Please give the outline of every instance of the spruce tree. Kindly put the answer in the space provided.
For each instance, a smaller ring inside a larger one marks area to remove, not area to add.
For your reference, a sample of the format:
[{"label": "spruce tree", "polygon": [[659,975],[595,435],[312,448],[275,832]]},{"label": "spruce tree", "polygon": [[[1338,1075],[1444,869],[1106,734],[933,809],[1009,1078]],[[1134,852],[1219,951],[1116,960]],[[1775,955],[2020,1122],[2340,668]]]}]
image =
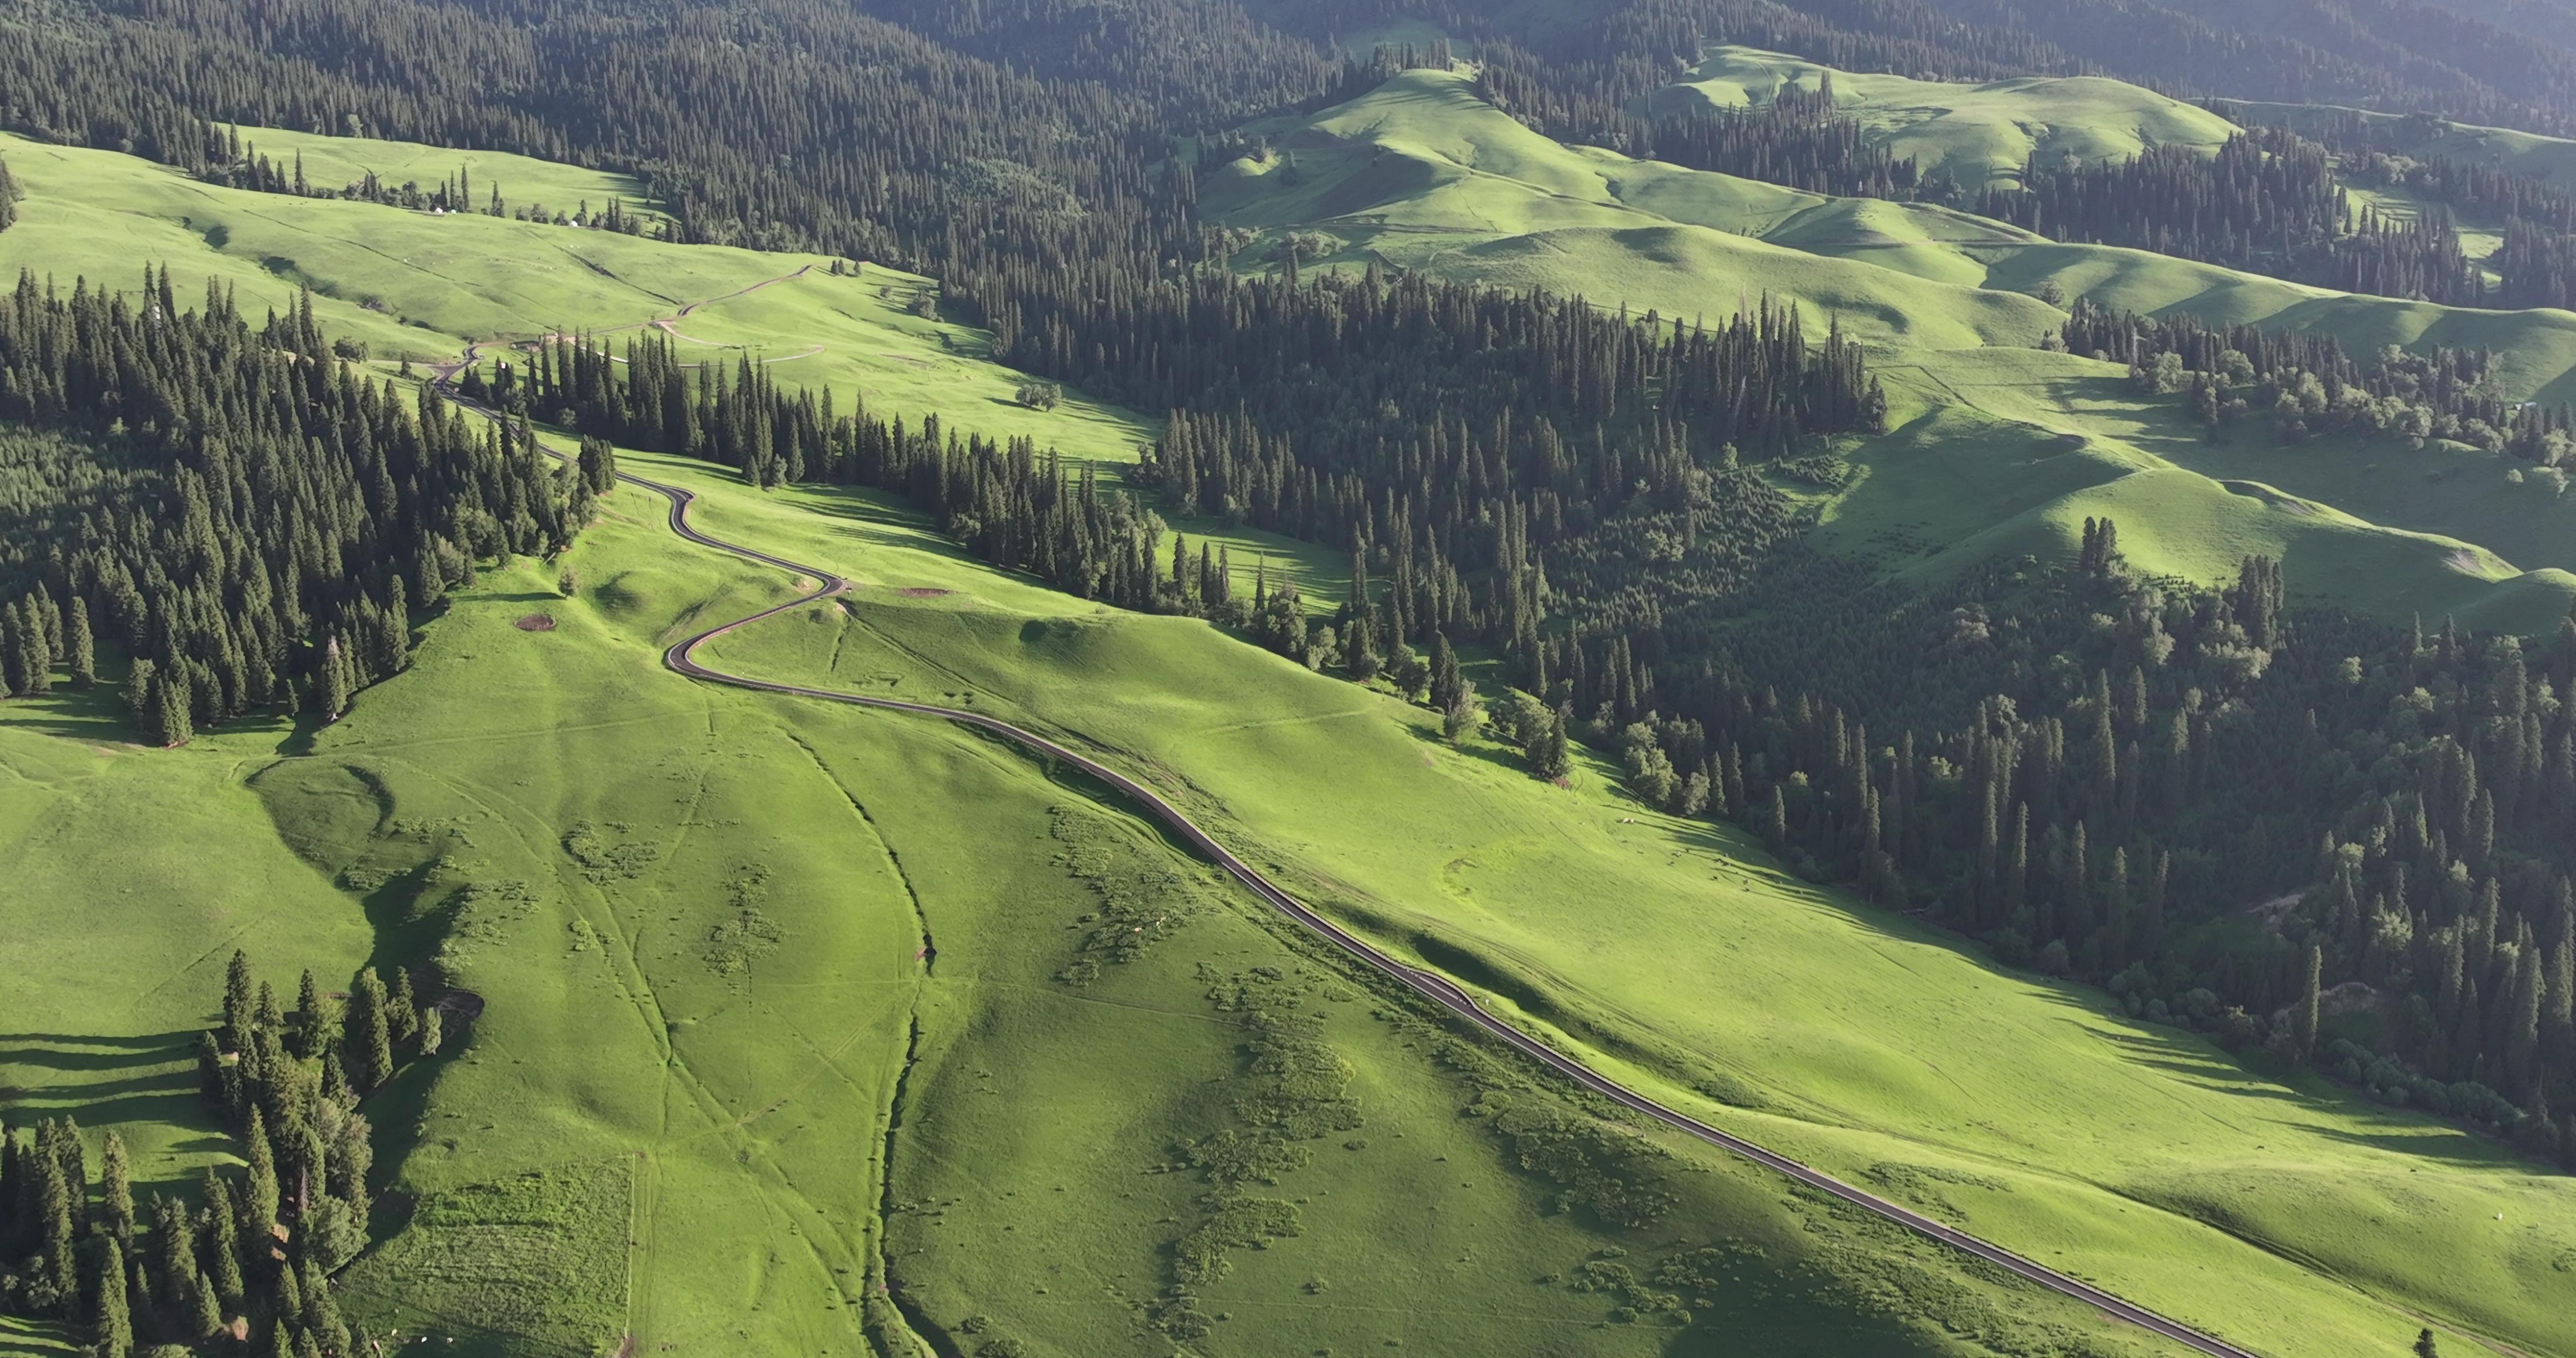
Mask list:
[{"label": "spruce tree", "polygon": [[339,639],[336,635],[328,639],[317,667],[315,697],[317,711],[326,723],[335,721],[347,710],[351,684],[350,670]]},{"label": "spruce tree", "polygon": [[411,976],[407,967],[396,966],[394,970],[394,978],[387,1004],[387,1020],[392,1039],[396,1044],[409,1042],[418,1032],[419,1008]]},{"label": "spruce tree", "polygon": [[113,1237],[100,1241],[99,1266],[92,1319],[93,1351],[102,1358],[130,1358],[134,1338],[123,1251]]},{"label": "spruce tree", "polygon": [[353,987],[346,1023],[346,1036],[349,1060],[348,1073],[353,1087],[363,1094],[374,1091],[393,1075],[394,1068],[384,986],[372,966],[360,972]]},{"label": "spruce tree", "polygon": [[184,676],[174,671],[164,670],[152,673],[150,684],[150,714],[144,724],[145,739],[164,748],[174,748],[187,744],[193,737],[193,725],[189,710],[189,685]]},{"label": "spruce tree", "polygon": [[71,1184],[61,1157],[39,1137],[38,1150],[36,1210],[43,1239],[41,1269],[62,1300],[65,1316],[75,1315],[79,1296],[79,1282],[74,1242],[74,1210],[84,1185]]},{"label": "spruce tree", "polygon": [[2322,949],[2318,943],[2311,942],[2306,950],[2301,995],[2291,1017],[2295,1059],[2304,1066],[2313,1060],[2321,1016]]},{"label": "spruce tree", "polygon": [[0,694],[13,697],[27,694],[30,690],[32,663],[30,650],[19,610],[12,604],[0,604]]},{"label": "spruce tree", "polygon": [[209,1276],[218,1299],[227,1307],[238,1308],[246,1294],[241,1273],[240,1234],[232,1196],[227,1181],[208,1168],[205,1173],[202,1194],[205,1206]]},{"label": "spruce tree", "polygon": [[228,965],[223,1004],[225,1049],[238,1053],[249,1050],[253,1011],[253,981],[250,967],[245,952],[236,949]]},{"label": "spruce tree", "polygon": [[334,1018],[311,970],[307,968],[301,975],[295,1025],[295,1054],[308,1060],[319,1056],[330,1046]]},{"label": "spruce tree", "polygon": [[188,1300],[187,1289],[197,1270],[193,1249],[194,1239],[185,1207],[174,1199],[155,1194],[153,1219],[153,1240],[158,1300],[164,1305],[179,1306]]},{"label": "spruce tree", "polygon": [[1432,644],[1430,691],[1430,702],[1435,711],[1446,713],[1457,704],[1462,683],[1458,661],[1445,633],[1434,630]]},{"label": "spruce tree", "polygon": [[94,643],[86,599],[75,593],[65,611],[67,663],[73,689],[87,692],[96,685]]},{"label": "spruce tree", "polygon": [[121,1244],[130,1242],[135,1230],[135,1214],[127,1152],[120,1135],[112,1128],[105,1132],[103,1140],[100,1223],[110,1236]]},{"label": "spruce tree", "polygon": [[131,665],[122,695],[129,721],[148,743],[165,743],[154,738],[159,728],[158,696],[155,691],[157,680],[157,663],[149,656],[137,656]]},{"label": "spruce tree", "polygon": [[193,1274],[189,1287],[189,1336],[197,1340],[210,1339],[224,1329],[223,1309],[213,1281],[203,1271]]},{"label": "spruce tree", "polygon": [[244,1138],[248,1171],[241,1211],[241,1221],[249,1238],[263,1242],[277,1221],[280,1203],[280,1188],[277,1170],[265,1120],[261,1111],[255,1103],[251,1108]]}]

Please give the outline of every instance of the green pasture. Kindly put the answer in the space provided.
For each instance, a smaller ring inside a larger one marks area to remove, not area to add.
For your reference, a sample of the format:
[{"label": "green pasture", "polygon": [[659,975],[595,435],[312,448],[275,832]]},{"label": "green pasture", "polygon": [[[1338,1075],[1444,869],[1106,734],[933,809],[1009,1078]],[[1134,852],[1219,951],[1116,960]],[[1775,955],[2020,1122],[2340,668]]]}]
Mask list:
[{"label": "green pasture", "polygon": [[[2128,553],[2146,569],[2209,582],[2230,578],[2249,552],[2282,557],[2294,594],[2395,619],[2448,614],[2525,632],[2552,629],[2576,595],[2576,501],[2496,458],[2327,441],[2279,449],[2255,426],[2211,447],[2169,402],[2135,399],[2115,368],[2034,348],[2063,316],[2037,297],[2050,289],[2124,309],[2331,334],[2357,356],[2392,345],[2490,348],[2504,390],[2555,402],[2576,392],[2576,313],[2490,312],[2339,294],[2136,250],[2050,243],[2015,228],[1944,208],[1827,197],[1550,142],[1483,102],[1466,76],[1420,70],[1310,119],[1264,125],[1274,150],[1215,170],[1202,181],[1209,208],[1271,241],[1321,233],[1334,245],[1324,262],[1342,268],[1376,259],[1497,285],[1579,292],[1595,303],[1688,318],[1721,318],[1760,296],[1796,303],[1814,327],[1835,322],[1873,346],[1903,417],[1895,434],[1852,450],[1865,474],[1827,507],[1822,541],[1927,580],[1995,556],[2071,554],[2085,517],[2114,513]],[[1998,87],[1938,86],[2038,117],[2029,81]],[[2060,98],[2114,82],[2036,82]],[[1259,243],[1239,263],[1275,269]]]},{"label": "green pasture", "polygon": [[2300,446],[2277,446],[2259,421],[2212,444],[2180,413],[2178,400],[2139,397],[2120,367],[2062,354],[1995,350],[1932,355],[1886,368],[1896,423],[1889,437],[1855,444],[1853,482],[1821,500],[1819,541],[1896,575],[1932,581],[1996,557],[2065,558],[2077,549],[2084,519],[2108,514],[2121,525],[2122,550],[2140,571],[2212,583],[2230,578],[2247,554],[2281,559],[2294,599],[2396,619],[2456,616],[2465,624],[2536,634],[2553,629],[2576,597],[2576,502],[2535,473],[2515,483],[2502,459],[2440,447],[2415,450],[2399,439],[2322,438]]}]

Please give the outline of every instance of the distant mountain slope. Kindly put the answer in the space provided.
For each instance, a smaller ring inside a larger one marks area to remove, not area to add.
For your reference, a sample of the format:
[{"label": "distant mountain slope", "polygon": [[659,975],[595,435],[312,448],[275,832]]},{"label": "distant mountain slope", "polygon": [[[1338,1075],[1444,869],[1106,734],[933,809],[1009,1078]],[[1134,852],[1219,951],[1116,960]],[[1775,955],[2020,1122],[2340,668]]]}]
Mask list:
[{"label": "distant mountain slope", "polygon": [[2439,157],[2474,164],[2484,164],[2547,181],[2564,190],[2576,191],[2576,141],[2501,128],[2454,122],[2425,115],[2397,115],[2330,105],[2228,100],[2219,106],[2239,120],[2286,127],[2313,135],[2341,123],[2358,120],[2369,129],[2373,142],[2406,154]]},{"label": "distant mountain slope", "polygon": [[1840,71],[1801,58],[1737,47],[1720,47],[1674,85],[1653,95],[1648,108],[1657,114],[1696,107],[1737,108],[1766,106],[1785,88],[1813,91],[1829,78],[1839,107],[1896,156],[1916,158],[1926,172],[1942,167],[1971,191],[1984,183],[2015,183],[2028,158],[2071,156],[2086,162],[2133,157],[2149,145],[2189,145],[2214,149],[2239,130],[2219,115],[2136,85],[2100,77],[2033,77],[1969,84]]}]

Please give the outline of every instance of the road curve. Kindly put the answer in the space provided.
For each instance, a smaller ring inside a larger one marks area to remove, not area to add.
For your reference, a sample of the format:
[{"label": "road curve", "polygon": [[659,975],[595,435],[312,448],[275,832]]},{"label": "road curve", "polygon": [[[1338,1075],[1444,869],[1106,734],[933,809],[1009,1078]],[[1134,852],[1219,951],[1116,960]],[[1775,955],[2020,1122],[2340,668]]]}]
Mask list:
[{"label": "road curve", "polygon": [[832,573],[710,536],[689,523],[692,491],[621,472],[618,480],[667,498],[671,531],[689,542],[815,580],[815,588],[796,599],[674,642],[663,654],[667,667],[690,678],[762,692],[933,717],[980,729],[1081,770],[1116,789],[1195,847],[1267,904],[1354,958],[1596,1094],[1712,1146],[1721,1148],[2121,1320],[2134,1324],[2212,1358],[2260,1358],[2255,1353],[2185,1326],[2084,1281],[2065,1275],[1678,1112],[1583,1065],[1484,1010],[1468,993],[1445,977],[1400,963],[1293,898],[1150,788],[1063,745],[988,715],[932,705],[776,683],[717,670],[693,658],[700,646],[735,630],[841,593],[849,583]]}]

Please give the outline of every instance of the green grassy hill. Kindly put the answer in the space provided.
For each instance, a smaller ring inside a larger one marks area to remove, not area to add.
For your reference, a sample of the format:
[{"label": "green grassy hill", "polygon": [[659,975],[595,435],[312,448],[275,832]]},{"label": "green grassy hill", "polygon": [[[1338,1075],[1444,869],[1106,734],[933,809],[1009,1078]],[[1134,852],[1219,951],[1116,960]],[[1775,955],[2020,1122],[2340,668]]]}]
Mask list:
[{"label": "green grassy hill", "polygon": [[[1373,937],[1475,986],[1495,1004],[1729,1127],[1834,1166],[2271,1353],[2369,1353],[2412,1324],[2381,1307],[2421,1309],[2542,1352],[2576,1350],[2551,1304],[2570,1188],[2456,1132],[2362,1106],[2323,1086],[2284,1090],[2254,1080],[2195,1039],[2117,1019],[2080,995],[1997,970],[1932,931],[1787,879],[1733,832],[1639,813],[1594,764],[1566,791],[1533,782],[1499,749],[1443,747],[1426,715],[1272,658],[1188,620],[1075,613],[1051,597],[992,574],[957,595],[924,602],[872,590],[720,643],[714,653],[747,672],[900,696],[973,693],[976,705],[1078,740],[1149,778]],[[878,577],[899,560],[834,526],[885,513],[864,497],[821,491],[758,499],[677,467],[705,496],[706,522]],[[2436,1254],[2457,1266],[2425,1274],[2409,1261]]]},{"label": "green grassy hill", "polygon": [[2051,161],[2068,155],[2085,162],[2132,158],[2148,145],[2218,146],[2239,129],[2227,120],[2198,107],[2122,81],[2098,77],[2030,77],[1971,84],[1837,70],[1791,56],[1740,47],[1713,48],[1700,64],[1648,100],[1648,111],[1765,106],[1784,89],[1816,90],[1829,75],[1838,106],[1895,156],[1915,158],[1926,172],[1941,169],[1972,190],[1988,183],[2015,183],[2033,155]]}]

